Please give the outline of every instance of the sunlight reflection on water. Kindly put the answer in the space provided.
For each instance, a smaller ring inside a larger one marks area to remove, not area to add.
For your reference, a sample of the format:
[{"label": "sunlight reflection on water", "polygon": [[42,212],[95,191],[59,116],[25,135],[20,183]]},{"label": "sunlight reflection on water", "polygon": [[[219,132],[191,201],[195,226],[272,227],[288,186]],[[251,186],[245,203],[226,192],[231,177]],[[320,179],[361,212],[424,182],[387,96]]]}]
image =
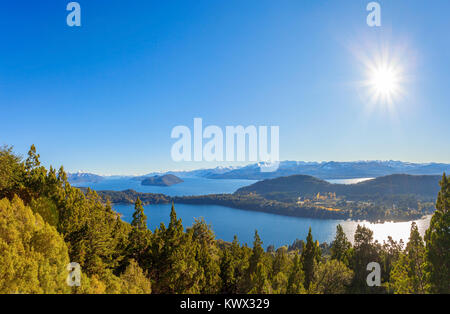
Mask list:
[{"label": "sunlight reflection on water", "polygon": [[[354,239],[354,234],[356,230],[358,224],[363,225],[367,227],[373,231],[374,240],[378,240],[381,244],[385,239],[386,241],[388,236],[392,236],[393,240],[398,241],[401,239],[406,243],[408,241],[411,227],[412,221],[406,222],[396,222],[376,223],[372,223],[365,221],[358,222],[352,221],[342,221],[341,224],[347,236],[352,243]],[[423,218],[424,219],[414,220],[417,224],[420,233],[422,237],[424,236],[426,229],[428,229],[432,215],[430,215]]]}]

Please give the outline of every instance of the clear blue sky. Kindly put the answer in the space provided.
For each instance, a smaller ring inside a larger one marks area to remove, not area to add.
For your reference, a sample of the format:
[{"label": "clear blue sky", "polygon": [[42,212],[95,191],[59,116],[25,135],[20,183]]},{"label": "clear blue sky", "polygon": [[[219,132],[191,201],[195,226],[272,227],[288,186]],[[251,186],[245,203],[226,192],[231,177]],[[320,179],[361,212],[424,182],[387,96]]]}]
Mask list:
[{"label": "clear blue sky", "polygon": [[[197,163],[176,163],[171,160],[170,150],[174,140],[170,138],[171,129],[178,124],[192,127],[194,117],[202,117],[205,125],[280,125],[280,156],[282,160],[335,161],[370,160],[398,160],[418,162],[450,162],[450,98],[449,94],[450,70],[450,2],[446,0],[420,1],[387,0],[379,1],[382,7],[382,28],[369,28],[366,23],[368,0],[281,0],[262,0],[128,1],[80,0],[82,11],[82,28],[71,28],[66,25],[66,6],[69,0],[31,1],[4,0],[0,4],[0,143],[13,145],[18,153],[25,154],[32,142],[36,145],[46,165],[63,166],[70,171],[82,170],[104,174],[143,173],[156,170],[211,167],[217,164]],[[405,93],[394,105],[394,113],[379,105],[368,110],[366,92],[357,82],[368,79],[359,56],[376,54],[381,44],[396,52],[409,78],[403,85]]]}]

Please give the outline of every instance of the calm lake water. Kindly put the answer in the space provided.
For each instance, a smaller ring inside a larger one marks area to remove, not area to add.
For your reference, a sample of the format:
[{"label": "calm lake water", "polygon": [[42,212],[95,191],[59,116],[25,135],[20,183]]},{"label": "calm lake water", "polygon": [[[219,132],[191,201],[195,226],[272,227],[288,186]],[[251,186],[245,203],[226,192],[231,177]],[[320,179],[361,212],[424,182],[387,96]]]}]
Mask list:
[{"label": "calm lake water", "polygon": [[[212,205],[196,205],[176,204],[175,208],[178,216],[182,220],[185,227],[193,225],[194,219],[203,217],[207,223],[211,225],[218,239],[232,241],[235,234],[242,243],[252,244],[255,229],[257,230],[266,247],[271,244],[277,247],[290,244],[296,239],[306,239],[309,227],[311,226],[314,238],[322,242],[331,242],[334,237],[337,224],[341,224],[349,239],[353,241],[354,233],[358,224],[363,224],[374,231],[374,238],[381,242],[391,235],[394,240],[408,240],[411,222],[375,224],[364,222],[289,217],[257,212],[247,211]],[[138,180],[123,179],[110,179],[97,183],[79,184],[97,190],[114,190],[119,191],[129,189],[133,189],[140,192],[161,193],[172,196],[200,195],[222,193],[232,193],[239,188],[257,182],[252,180],[215,180],[200,178],[185,178],[183,183],[169,187],[142,186]],[[148,225],[153,231],[162,222],[168,225],[171,206],[170,204],[144,206],[148,220]],[[124,221],[131,222],[134,205],[124,205],[114,204],[114,209],[123,215]],[[416,221],[420,232],[422,236],[429,225],[431,215],[423,219]],[[372,178],[350,179],[327,180],[332,183],[349,184],[361,182]]]},{"label": "calm lake water", "polygon": [[[353,242],[354,233],[358,223],[363,224],[374,231],[374,238],[381,242],[390,235],[395,240],[408,240],[411,222],[396,223],[373,224],[366,222],[361,222],[337,220],[326,220],[280,216],[266,213],[247,211],[212,205],[197,205],[175,204],[177,214],[182,220],[185,227],[193,225],[194,219],[203,217],[207,223],[211,225],[218,239],[232,242],[234,235],[237,235],[241,243],[252,244],[255,229],[257,230],[266,247],[271,244],[277,247],[290,244],[296,239],[306,239],[309,227],[311,226],[314,238],[322,242],[331,242],[334,237],[337,225],[341,224],[348,238]],[[171,208],[170,204],[144,206],[144,211],[148,218],[148,225],[153,231],[162,222],[167,226],[169,222],[169,216]],[[131,222],[134,205],[124,205],[114,204],[114,209],[123,215],[124,221]],[[423,219],[416,221],[422,236],[429,225],[430,216]]]},{"label": "calm lake water", "polygon": [[82,183],[75,185],[79,187],[89,187],[92,189],[99,191],[103,190],[122,191],[128,189],[132,189],[138,192],[153,193],[160,193],[172,196],[178,196],[201,195],[210,194],[233,193],[238,189],[244,186],[250,185],[258,181],[255,180],[217,180],[201,178],[183,178],[184,182],[167,187],[161,186],[145,186],[141,185],[140,181],[127,178],[123,178],[119,179],[107,179],[97,183]]},{"label": "calm lake water", "polygon": [[370,180],[374,179],[372,178],[355,178],[351,179],[331,179],[325,180],[333,184],[354,184]]}]

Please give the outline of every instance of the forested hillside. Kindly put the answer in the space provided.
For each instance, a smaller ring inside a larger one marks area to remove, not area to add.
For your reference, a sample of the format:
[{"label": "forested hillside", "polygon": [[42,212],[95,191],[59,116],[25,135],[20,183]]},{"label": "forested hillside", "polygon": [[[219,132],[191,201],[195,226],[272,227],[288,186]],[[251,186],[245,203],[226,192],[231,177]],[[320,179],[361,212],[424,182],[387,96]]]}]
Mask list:
[{"label": "forested hillside", "polygon": [[309,176],[303,175],[297,175],[260,181],[248,186],[239,189],[235,194],[242,194],[255,193],[270,199],[275,199],[279,198],[295,200],[299,197],[313,197],[318,193],[336,193],[337,196],[343,196],[351,200],[370,200],[378,198],[381,196],[410,195],[414,195],[419,199],[430,199],[435,197],[439,190],[439,184],[440,176],[432,176],[420,175],[420,176],[401,174],[396,174],[376,178],[355,184],[332,184],[323,180]]},{"label": "forested hillside", "polygon": [[[306,240],[299,246],[265,250],[256,230],[253,247],[241,246],[236,238],[231,244],[216,240],[211,227],[201,220],[186,229],[172,207],[169,224],[152,231],[147,228],[147,219],[140,199],[136,198],[132,224],[125,223],[97,193],[88,189],[84,192],[71,186],[62,166],[58,171],[51,167],[47,169],[41,165],[36,149],[32,146],[25,161],[8,147],[0,148],[0,293],[155,293],[159,294],[178,293],[286,293],[290,294],[307,293],[450,293],[450,181],[444,174],[441,181],[441,189],[437,196],[436,210],[423,240],[415,224],[411,225],[411,235],[407,244],[390,239],[383,243],[374,242],[372,230],[358,226],[352,246],[341,227],[337,227],[336,236],[328,251],[314,239],[311,228]],[[382,286],[369,288],[366,283],[366,265],[371,262],[378,262],[382,268]],[[67,266],[71,261],[81,265],[81,286],[70,287],[66,284]]]}]

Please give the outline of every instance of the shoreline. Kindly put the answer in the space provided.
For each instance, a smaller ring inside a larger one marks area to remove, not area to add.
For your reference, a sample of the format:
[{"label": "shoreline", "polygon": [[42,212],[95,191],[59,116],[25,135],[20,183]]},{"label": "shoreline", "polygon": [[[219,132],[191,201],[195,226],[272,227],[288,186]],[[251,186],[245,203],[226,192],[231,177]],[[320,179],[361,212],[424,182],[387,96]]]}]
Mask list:
[{"label": "shoreline", "polygon": [[[244,208],[236,206],[229,206],[221,204],[206,203],[204,204],[185,202],[174,201],[174,205],[178,204],[198,206],[220,206],[236,210],[269,214],[278,216],[298,218],[314,219],[321,220],[340,221],[360,223],[368,223],[380,225],[387,223],[402,223],[426,219],[427,217],[432,216],[433,212],[425,215],[408,217],[407,219],[395,219],[377,220],[373,220],[362,218],[354,219],[350,218],[338,217],[334,218],[328,217],[319,217],[298,215],[292,214],[276,213],[268,210],[260,209],[260,210]],[[167,202],[149,203],[143,203],[144,206],[151,206],[158,205],[171,204],[171,200]],[[111,205],[117,204],[118,205],[128,205],[133,206],[134,202],[115,202]]]}]

